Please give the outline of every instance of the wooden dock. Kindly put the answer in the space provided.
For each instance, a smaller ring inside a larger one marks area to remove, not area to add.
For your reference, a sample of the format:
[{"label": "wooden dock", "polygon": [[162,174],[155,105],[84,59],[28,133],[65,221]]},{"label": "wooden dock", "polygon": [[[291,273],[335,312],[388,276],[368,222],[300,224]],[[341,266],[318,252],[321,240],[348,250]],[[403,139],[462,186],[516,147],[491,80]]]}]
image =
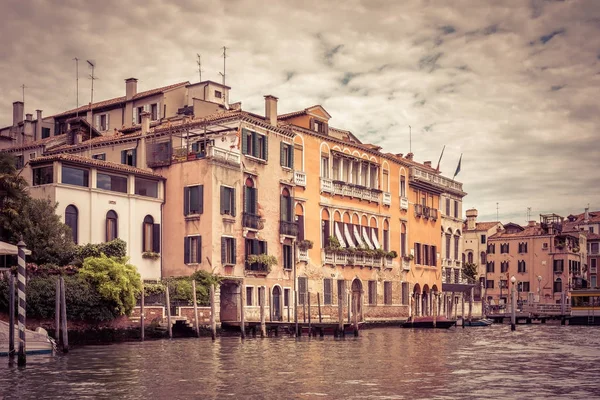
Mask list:
[{"label": "wooden dock", "polygon": [[[531,324],[535,322],[544,324],[548,321],[553,320],[557,320],[561,321],[561,325],[565,325],[572,315],[568,314],[543,314],[521,313],[516,313],[516,324]],[[494,323],[504,323],[505,319],[510,322],[511,317],[511,313],[498,313],[494,314],[487,314],[486,317],[494,321]]]},{"label": "wooden dock", "polygon": [[[355,329],[354,324],[348,323],[343,324],[344,329],[340,331],[338,322],[314,322],[310,323],[302,322],[298,322],[298,329],[297,336],[306,335],[316,337],[317,335],[321,337],[328,335],[332,335],[335,337],[344,337],[347,333],[358,337],[358,333]],[[294,335],[296,328],[295,322],[270,321],[272,322],[265,322],[267,334],[267,336],[278,336],[282,334]],[[250,334],[253,336],[260,335],[261,321],[244,321],[244,334]],[[224,331],[237,332],[241,331],[241,321],[223,321],[220,326]]]}]

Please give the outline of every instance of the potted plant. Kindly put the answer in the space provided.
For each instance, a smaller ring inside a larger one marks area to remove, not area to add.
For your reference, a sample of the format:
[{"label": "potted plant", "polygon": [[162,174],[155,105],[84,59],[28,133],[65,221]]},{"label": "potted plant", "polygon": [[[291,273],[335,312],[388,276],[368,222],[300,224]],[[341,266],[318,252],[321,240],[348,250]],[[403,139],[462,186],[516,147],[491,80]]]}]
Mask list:
[{"label": "potted plant", "polygon": [[272,269],[272,266],[277,264],[277,259],[274,255],[262,254],[256,255],[252,254],[247,256],[247,260],[246,260],[248,264],[258,264],[264,266],[266,273],[270,273]]},{"label": "potted plant", "polygon": [[398,253],[396,251],[392,250],[393,251],[388,252],[386,256],[388,258],[396,258],[398,257]]},{"label": "potted plant", "polygon": [[386,256],[388,252],[384,250],[380,247],[374,251],[374,256],[381,258],[385,257]]},{"label": "potted plant", "polygon": [[155,252],[149,251],[147,251],[142,253],[142,257],[146,259],[150,259],[155,260],[159,258],[160,258],[160,254]]},{"label": "potted plant", "polygon": [[333,250],[337,250],[341,248],[341,246],[339,240],[334,236],[330,236],[329,239],[329,248]]},{"label": "potted plant", "polygon": [[304,250],[312,249],[313,247],[313,241],[309,240],[301,240],[297,242],[297,245],[299,249]]},{"label": "potted plant", "polygon": [[406,254],[408,255],[404,255],[403,258],[404,261],[409,262],[413,260],[414,258],[415,257],[411,254]]}]

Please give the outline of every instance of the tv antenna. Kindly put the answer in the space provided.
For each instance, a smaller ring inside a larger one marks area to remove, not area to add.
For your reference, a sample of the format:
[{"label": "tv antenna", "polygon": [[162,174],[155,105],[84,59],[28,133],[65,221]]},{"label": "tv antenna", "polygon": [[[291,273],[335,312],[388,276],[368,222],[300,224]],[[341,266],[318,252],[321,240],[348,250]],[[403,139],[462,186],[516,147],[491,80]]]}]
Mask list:
[{"label": "tv antenna", "polygon": [[528,223],[531,219],[531,207],[528,207],[527,210],[527,221]]},{"label": "tv antenna", "polygon": [[499,221],[499,203],[497,202],[496,204],[497,218],[496,220]]},{"label": "tv antenna", "polygon": [[25,88],[26,88],[25,84],[23,84],[21,85],[22,91],[22,102],[25,103]]},{"label": "tv antenna", "polygon": [[93,102],[94,84],[94,80],[99,79],[94,75],[95,69],[95,65],[93,61],[87,60],[86,60],[89,65],[91,68],[91,73],[90,78],[92,81],[91,86],[91,90],[90,113],[90,121],[88,121],[88,122],[90,126],[89,145],[90,158],[92,157],[91,154],[91,149],[92,145],[91,140],[93,136],[92,127],[93,129],[93,107],[92,109]]},{"label": "tv antenna", "polygon": [[202,82],[202,78],[201,77],[202,73],[201,64],[201,55],[197,53],[197,61],[199,77],[199,82]]},{"label": "tv antenna", "polygon": [[226,83],[226,57],[227,59],[226,53],[227,47],[223,46],[223,72],[219,74],[222,76],[222,83],[224,87]]},{"label": "tv antenna", "polygon": [[410,124],[409,127],[409,152],[412,153],[412,130]]},{"label": "tv antenna", "polygon": [[78,117],[79,100],[78,81],[79,77],[78,70],[78,62],[79,60],[76,56],[73,60],[75,61],[76,65],[76,117]]}]

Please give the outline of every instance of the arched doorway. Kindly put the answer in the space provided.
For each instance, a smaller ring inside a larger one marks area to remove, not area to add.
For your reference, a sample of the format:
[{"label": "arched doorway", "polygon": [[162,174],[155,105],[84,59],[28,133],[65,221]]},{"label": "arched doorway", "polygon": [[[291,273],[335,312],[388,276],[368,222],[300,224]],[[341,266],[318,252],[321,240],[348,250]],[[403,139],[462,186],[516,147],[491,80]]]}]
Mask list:
[{"label": "arched doorway", "polygon": [[237,282],[228,281],[221,284],[220,291],[220,321],[238,321],[239,319],[238,312],[239,308],[238,303],[239,305],[240,298],[239,294],[241,289]]},{"label": "arched doorway", "polygon": [[352,294],[352,313],[358,315],[359,322],[362,318],[362,291],[363,293],[362,282],[358,279],[354,279],[351,286]]},{"label": "arched doorway", "polygon": [[422,311],[423,309],[422,315],[425,316],[430,315],[431,311],[430,306],[431,306],[429,293],[429,289],[428,285],[424,285],[423,289],[422,300],[421,298],[422,306]]},{"label": "arched doorway", "polygon": [[440,293],[438,289],[437,285],[433,284],[431,291],[432,309],[433,310],[435,310],[435,315],[438,316],[441,314],[441,302],[439,301],[440,297]]},{"label": "arched doorway", "polygon": [[272,315],[274,321],[281,321],[282,319],[281,304],[281,288],[278,286],[274,286],[272,292],[272,293],[273,315],[273,317]]},{"label": "arched doorway", "polygon": [[414,285],[413,294],[413,306],[414,310],[413,315],[415,316],[419,316],[421,311],[420,305],[421,291],[420,285],[418,283]]}]

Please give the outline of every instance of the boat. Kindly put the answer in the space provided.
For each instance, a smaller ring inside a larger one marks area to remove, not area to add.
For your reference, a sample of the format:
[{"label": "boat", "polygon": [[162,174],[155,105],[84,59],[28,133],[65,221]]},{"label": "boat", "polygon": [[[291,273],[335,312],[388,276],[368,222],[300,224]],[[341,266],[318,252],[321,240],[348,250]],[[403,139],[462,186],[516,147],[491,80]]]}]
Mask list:
[{"label": "boat", "polygon": [[[53,354],[55,347],[55,343],[53,339],[49,337],[45,329],[39,327],[34,331],[27,329],[25,330],[26,336],[26,355],[39,354]],[[9,333],[10,325],[4,321],[0,321],[0,356],[9,356]],[[14,325],[15,353],[18,353],[19,341],[19,336],[18,325]]]},{"label": "boat", "polygon": [[466,320],[461,320],[461,322],[456,324],[461,326],[464,324],[465,327],[478,327],[489,326],[493,324],[493,320],[485,318],[481,318],[483,319],[473,319],[469,321],[468,319]]},{"label": "boat", "polygon": [[600,289],[579,289],[570,291],[571,303],[571,315],[568,319],[568,325],[600,325]]},{"label": "boat", "polygon": [[433,317],[429,316],[430,317],[417,317],[413,318],[402,324],[402,328],[420,328],[431,329],[435,328],[440,329],[448,329],[456,324],[456,320],[449,320],[444,317],[436,317],[435,327]]}]

